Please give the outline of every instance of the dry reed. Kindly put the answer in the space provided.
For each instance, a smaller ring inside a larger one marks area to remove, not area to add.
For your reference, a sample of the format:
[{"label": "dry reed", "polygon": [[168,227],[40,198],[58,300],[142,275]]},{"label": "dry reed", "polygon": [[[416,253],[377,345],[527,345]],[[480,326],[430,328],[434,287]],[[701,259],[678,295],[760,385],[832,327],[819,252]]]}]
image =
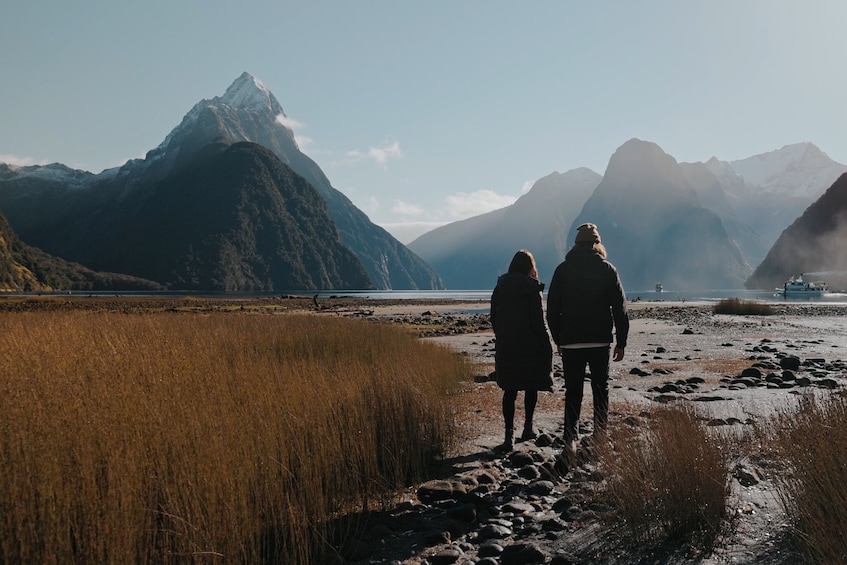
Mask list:
[{"label": "dry reed", "polygon": [[769,425],[758,429],[758,435],[774,448],[776,457],[786,465],[777,479],[778,498],[792,527],[796,545],[812,563],[839,564],[847,562],[847,482],[847,399],[840,395],[825,398],[803,397],[796,406],[784,409]]},{"label": "dry reed", "polygon": [[672,408],[663,407],[650,411],[646,429],[619,428],[612,434],[615,450],[599,449],[598,453],[607,475],[607,487],[604,494],[616,510],[616,517],[622,541],[633,548],[647,553],[665,548],[687,546],[697,550],[708,550],[718,537],[727,516],[727,502],[730,492],[728,461],[716,438],[709,432],[694,409],[685,406]]},{"label": "dry reed", "polygon": [[88,563],[257,562],[314,563],[341,540],[326,525],[331,518],[424,476],[437,455],[448,447],[455,427],[448,397],[470,370],[465,361],[445,349],[416,340],[397,328],[371,322],[304,315],[212,315],[75,313],[63,312],[0,315],[0,464],[4,468],[0,485],[0,563]]},{"label": "dry reed", "polygon": [[768,304],[750,300],[743,300],[736,298],[722,299],[715,305],[713,310],[715,314],[744,315],[758,315],[763,316],[774,314],[773,308]]}]

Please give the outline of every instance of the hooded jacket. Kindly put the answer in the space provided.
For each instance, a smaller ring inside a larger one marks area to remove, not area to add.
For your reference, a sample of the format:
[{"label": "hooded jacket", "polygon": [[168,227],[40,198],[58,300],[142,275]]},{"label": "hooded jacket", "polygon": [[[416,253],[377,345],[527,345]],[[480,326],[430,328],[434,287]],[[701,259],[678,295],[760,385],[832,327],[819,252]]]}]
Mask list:
[{"label": "hooded jacket", "polygon": [[527,275],[516,273],[508,273],[499,277],[491,298],[491,320],[495,335],[495,370],[497,383],[503,390],[550,390],[552,386],[552,347],[545,323],[542,302],[543,283]]},{"label": "hooded jacket", "polygon": [[616,347],[622,349],[626,348],[629,328],[625,294],[615,267],[594,250],[591,245],[577,244],[568,253],[564,262],[557,267],[550,284],[547,301],[547,320],[553,340],[560,346],[581,343],[613,343],[613,323],[616,336]]}]

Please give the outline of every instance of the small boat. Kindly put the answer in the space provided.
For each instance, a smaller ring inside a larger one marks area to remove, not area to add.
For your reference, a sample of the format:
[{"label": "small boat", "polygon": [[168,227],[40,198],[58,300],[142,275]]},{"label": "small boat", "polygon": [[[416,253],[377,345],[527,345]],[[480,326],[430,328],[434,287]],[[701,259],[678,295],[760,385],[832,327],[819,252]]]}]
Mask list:
[{"label": "small boat", "polygon": [[660,293],[664,292],[663,291],[663,286],[659,281],[655,286],[655,292]]},{"label": "small boat", "polygon": [[802,272],[798,277],[791,276],[784,284],[783,289],[776,289],[781,291],[782,295],[786,298],[793,298],[820,297],[829,291],[826,283],[821,281],[804,281]]}]

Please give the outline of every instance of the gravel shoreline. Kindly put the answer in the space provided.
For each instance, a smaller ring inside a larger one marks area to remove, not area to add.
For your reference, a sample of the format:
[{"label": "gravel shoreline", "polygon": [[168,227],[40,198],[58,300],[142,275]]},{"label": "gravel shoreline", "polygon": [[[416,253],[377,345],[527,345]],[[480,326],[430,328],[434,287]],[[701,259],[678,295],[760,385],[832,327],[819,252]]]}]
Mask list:
[{"label": "gravel shoreline", "polygon": [[[493,370],[494,340],[484,314],[458,312],[448,304],[410,312],[401,308],[378,315],[412,329],[425,339],[453,349],[477,362],[477,378],[465,394],[461,441],[445,462],[444,479],[407,490],[395,507],[375,520],[382,535],[366,534],[363,539],[370,552],[360,562],[417,565],[443,563],[632,563],[633,556],[610,542],[604,519],[611,510],[596,501],[595,491],[603,477],[587,456],[581,465],[563,477],[550,472],[560,447],[564,394],[560,358],[556,358],[554,391],[541,394],[535,423],[541,433],[537,441],[518,443],[510,454],[496,450],[503,437],[499,407],[500,391],[487,375]],[[631,331],[625,359],[612,365],[610,426],[638,420],[640,410],[662,403],[693,402],[702,407],[710,427],[741,434],[789,406],[802,395],[842,393],[847,380],[847,305],[813,304],[777,304],[769,316],[716,315],[710,303],[635,303],[630,303]],[[645,562],[706,564],[803,563],[788,543],[788,531],[775,491],[776,470],[752,455],[734,459],[730,508],[734,527],[709,555],[670,554],[649,556]],[[581,434],[590,435],[590,391],[586,386]],[[783,380],[787,363],[796,370]]]}]

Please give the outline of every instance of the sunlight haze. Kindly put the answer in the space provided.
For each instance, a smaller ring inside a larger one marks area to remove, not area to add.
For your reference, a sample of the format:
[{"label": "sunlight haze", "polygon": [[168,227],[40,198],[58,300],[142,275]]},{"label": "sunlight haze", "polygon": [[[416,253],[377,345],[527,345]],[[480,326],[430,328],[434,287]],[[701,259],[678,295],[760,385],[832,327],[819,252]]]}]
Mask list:
[{"label": "sunlight haze", "polygon": [[406,243],[429,229],[511,204],[539,177],[584,166],[602,175],[611,154],[631,137],[654,142],[679,161],[738,160],[800,142],[812,142],[839,163],[847,163],[844,56],[841,28],[847,20],[847,4],[843,0],[793,1],[720,0],[709,2],[454,2],[326,1],[244,2],[151,0],[145,3],[63,2],[14,2],[0,16],[0,63],[3,69],[3,102],[0,106],[0,161],[19,164],[60,163],[96,173],[142,156],[161,142],[198,100],[219,96],[245,70],[261,81],[278,99],[302,150],[318,163],[332,183],[372,219]]}]

